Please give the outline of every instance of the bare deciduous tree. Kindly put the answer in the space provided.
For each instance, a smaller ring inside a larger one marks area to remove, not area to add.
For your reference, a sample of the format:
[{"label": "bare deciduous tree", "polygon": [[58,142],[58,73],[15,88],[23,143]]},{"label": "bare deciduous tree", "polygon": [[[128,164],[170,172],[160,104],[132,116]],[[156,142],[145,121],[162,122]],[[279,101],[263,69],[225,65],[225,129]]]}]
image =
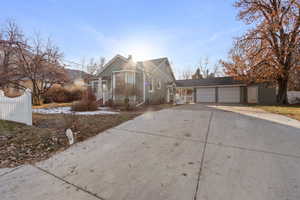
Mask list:
[{"label": "bare deciduous tree", "polygon": [[0,60],[0,87],[12,87],[25,90],[28,84],[24,85],[24,82],[29,82],[32,90],[33,104],[41,104],[41,97],[55,84],[63,84],[67,79],[61,60],[62,55],[57,47],[53,45],[49,40],[45,42],[38,36],[34,38],[32,42],[25,38],[17,24],[13,21],[8,21],[5,27],[1,30],[0,51],[1,55]]},{"label": "bare deciduous tree", "polygon": [[11,84],[10,80],[11,76],[10,75],[15,67],[16,67],[16,52],[17,44],[23,44],[24,40],[23,34],[17,25],[14,20],[8,20],[5,24],[5,26],[1,28],[0,33],[0,88],[9,87],[7,86]]},{"label": "bare deciduous tree", "polygon": [[67,76],[65,72],[64,68],[61,62],[62,55],[58,48],[52,44],[50,40],[43,42],[38,35],[30,46],[26,44],[27,48],[22,45],[17,45],[16,53],[17,57],[17,67],[15,70],[14,77],[18,77],[17,81],[21,79],[29,80],[31,83],[33,100],[33,104],[38,105],[42,103],[42,97],[53,85],[58,84],[64,84],[67,80]]},{"label": "bare deciduous tree", "polygon": [[191,69],[187,67],[188,68],[185,68],[181,73],[181,77],[179,78],[185,80],[192,79],[192,74],[193,74]]},{"label": "bare deciduous tree", "polygon": [[86,66],[88,67],[86,67],[89,74],[96,75],[100,73],[103,68],[105,64],[105,59],[106,58],[102,57],[98,60],[100,61],[98,61],[93,58],[92,57],[87,65]]},{"label": "bare deciduous tree", "polygon": [[254,28],[250,29],[246,34],[241,37],[236,39],[234,47],[229,54],[230,62],[221,61],[225,68],[226,73],[239,79],[244,79],[250,81],[271,81],[277,84],[278,90],[277,100],[279,104],[288,104],[287,95],[288,83],[294,82],[291,74],[295,73],[295,70],[299,70],[300,60],[300,33],[300,0],[239,0],[234,4],[240,10],[238,17],[247,24],[254,25]]},{"label": "bare deciduous tree", "polygon": [[212,78],[217,77],[222,75],[221,68],[220,70],[221,66],[218,64],[213,64],[213,66],[207,57],[204,60],[200,59],[200,60],[197,67],[196,65],[197,70],[193,76],[193,79],[199,79]]}]

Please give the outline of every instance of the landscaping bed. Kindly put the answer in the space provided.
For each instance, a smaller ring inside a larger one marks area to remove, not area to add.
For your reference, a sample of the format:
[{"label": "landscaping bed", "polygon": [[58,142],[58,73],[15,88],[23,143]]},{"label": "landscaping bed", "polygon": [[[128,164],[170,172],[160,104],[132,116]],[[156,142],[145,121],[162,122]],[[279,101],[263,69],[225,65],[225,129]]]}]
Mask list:
[{"label": "landscaping bed", "polygon": [[124,122],[132,119],[139,115],[149,111],[155,111],[172,107],[171,105],[159,105],[155,106],[144,106],[128,111],[121,111],[117,114],[85,115],[63,114],[43,114],[33,113],[33,126],[28,126],[23,124],[7,121],[0,120],[0,168],[15,167],[23,164],[36,162],[48,158],[55,153],[63,150],[69,147],[68,140],[65,134],[66,128],[71,128],[74,133],[75,142],[83,141],[102,132],[107,129],[114,127]]}]

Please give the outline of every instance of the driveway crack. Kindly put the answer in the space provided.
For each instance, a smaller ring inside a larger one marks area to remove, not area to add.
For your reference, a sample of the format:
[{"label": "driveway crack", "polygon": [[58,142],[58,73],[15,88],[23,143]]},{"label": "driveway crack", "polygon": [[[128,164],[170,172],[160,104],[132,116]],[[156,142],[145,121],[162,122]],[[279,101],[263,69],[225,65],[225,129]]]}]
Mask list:
[{"label": "driveway crack", "polygon": [[96,198],[101,200],[105,200],[104,198],[97,195],[97,194],[90,191],[74,184],[54,174],[42,168],[35,165],[32,165],[32,166],[41,171],[61,181],[74,187],[79,190],[92,196]]},{"label": "driveway crack", "polygon": [[0,177],[4,176],[13,172],[17,170],[23,166],[19,166],[17,167],[16,167],[0,175]]},{"label": "driveway crack", "polygon": [[204,143],[204,141],[199,140],[201,139],[182,137],[177,137],[165,135],[163,135],[155,133],[147,132],[143,131],[139,131],[127,129],[121,128],[114,128],[114,129],[127,132],[127,133],[131,133],[147,135],[153,136],[166,138],[179,140],[190,141],[202,143]]},{"label": "driveway crack", "polygon": [[197,197],[199,192],[199,188],[201,176],[203,170],[205,155],[206,149],[208,142],[208,138],[210,130],[212,120],[213,116],[213,112],[211,112],[209,119],[207,131],[205,137],[204,147],[203,148],[202,155],[200,163],[200,166],[197,179],[197,183],[195,192],[193,200],[197,200]]}]

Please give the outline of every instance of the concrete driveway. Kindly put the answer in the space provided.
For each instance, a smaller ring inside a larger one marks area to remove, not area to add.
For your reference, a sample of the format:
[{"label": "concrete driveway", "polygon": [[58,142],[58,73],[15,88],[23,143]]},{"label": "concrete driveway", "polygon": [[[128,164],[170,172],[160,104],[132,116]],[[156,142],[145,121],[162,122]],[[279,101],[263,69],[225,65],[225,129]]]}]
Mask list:
[{"label": "concrete driveway", "polygon": [[84,199],[95,200],[99,199],[108,200],[222,200],[300,200],[300,123],[295,120],[246,107],[239,106],[187,105],[156,112],[147,113],[133,120],[120,125],[84,142],[79,143],[47,160],[37,164],[24,166],[14,169],[0,169],[0,200],[50,200],[80,200]]}]

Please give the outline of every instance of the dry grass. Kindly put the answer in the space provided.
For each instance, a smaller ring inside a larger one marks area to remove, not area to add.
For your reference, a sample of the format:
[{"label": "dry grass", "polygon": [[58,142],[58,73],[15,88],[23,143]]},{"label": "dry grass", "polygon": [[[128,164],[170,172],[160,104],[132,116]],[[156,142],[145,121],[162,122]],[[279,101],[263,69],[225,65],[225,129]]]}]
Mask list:
[{"label": "dry grass", "polygon": [[284,115],[295,119],[300,121],[300,106],[299,104],[297,105],[279,106],[254,106],[256,107],[264,110],[268,112]]},{"label": "dry grass", "polygon": [[28,126],[18,123],[0,120],[0,167],[15,167],[22,164],[29,163],[33,163],[48,158],[54,153],[69,147],[67,139],[64,133],[67,128],[70,128],[77,133],[75,137],[76,142],[79,142],[96,135],[108,129],[118,125],[137,116],[137,113],[126,113],[118,115],[99,115],[89,116],[75,115],[77,116],[59,114],[53,115],[33,114],[33,122],[34,126]]},{"label": "dry grass", "polygon": [[135,118],[138,114],[134,113],[122,113],[118,115],[70,115],[56,114],[50,115],[38,114],[34,114],[33,119],[33,124],[37,127],[42,128],[46,128],[51,130],[54,132],[63,132],[68,128],[72,128],[73,131],[77,133],[76,136],[76,142],[82,141],[90,137],[102,132],[107,129],[111,128],[131,119]]},{"label": "dry grass", "polygon": [[54,132],[49,129],[45,128],[40,128],[32,126],[28,126],[18,123],[0,120],[0,167],[14,167],[26,163],[43,159],[48,157],[54,152],[58,150],[63,148],[67,144],[67,140],[63,133],[59,133]]},{"label": "dry grass", "polygon": [[[0,120],[0,167],[15,167],[27,163],[33,163],[48,158],[55,153],[63,150],[69,147],[67,139],[65,135],[65,130],[72,127],[72,131],[76,132],[75,139],[76,142],[83,141],[100,133],[108,129],[116,126],[124,122],[132,119],[139,115],[149,111],[155,111],[172,107],[171,105],[157,105],[155,106],[143,106],[132,111],[121,112],[119,115],[75,115],[53,114],[33,114],[33,126],[28,126],[18,123]],[[65,103],[61,104],[54,103],[56,104],[51,104],[43,105],[43,108],[56,107],[69,105]]]}]

